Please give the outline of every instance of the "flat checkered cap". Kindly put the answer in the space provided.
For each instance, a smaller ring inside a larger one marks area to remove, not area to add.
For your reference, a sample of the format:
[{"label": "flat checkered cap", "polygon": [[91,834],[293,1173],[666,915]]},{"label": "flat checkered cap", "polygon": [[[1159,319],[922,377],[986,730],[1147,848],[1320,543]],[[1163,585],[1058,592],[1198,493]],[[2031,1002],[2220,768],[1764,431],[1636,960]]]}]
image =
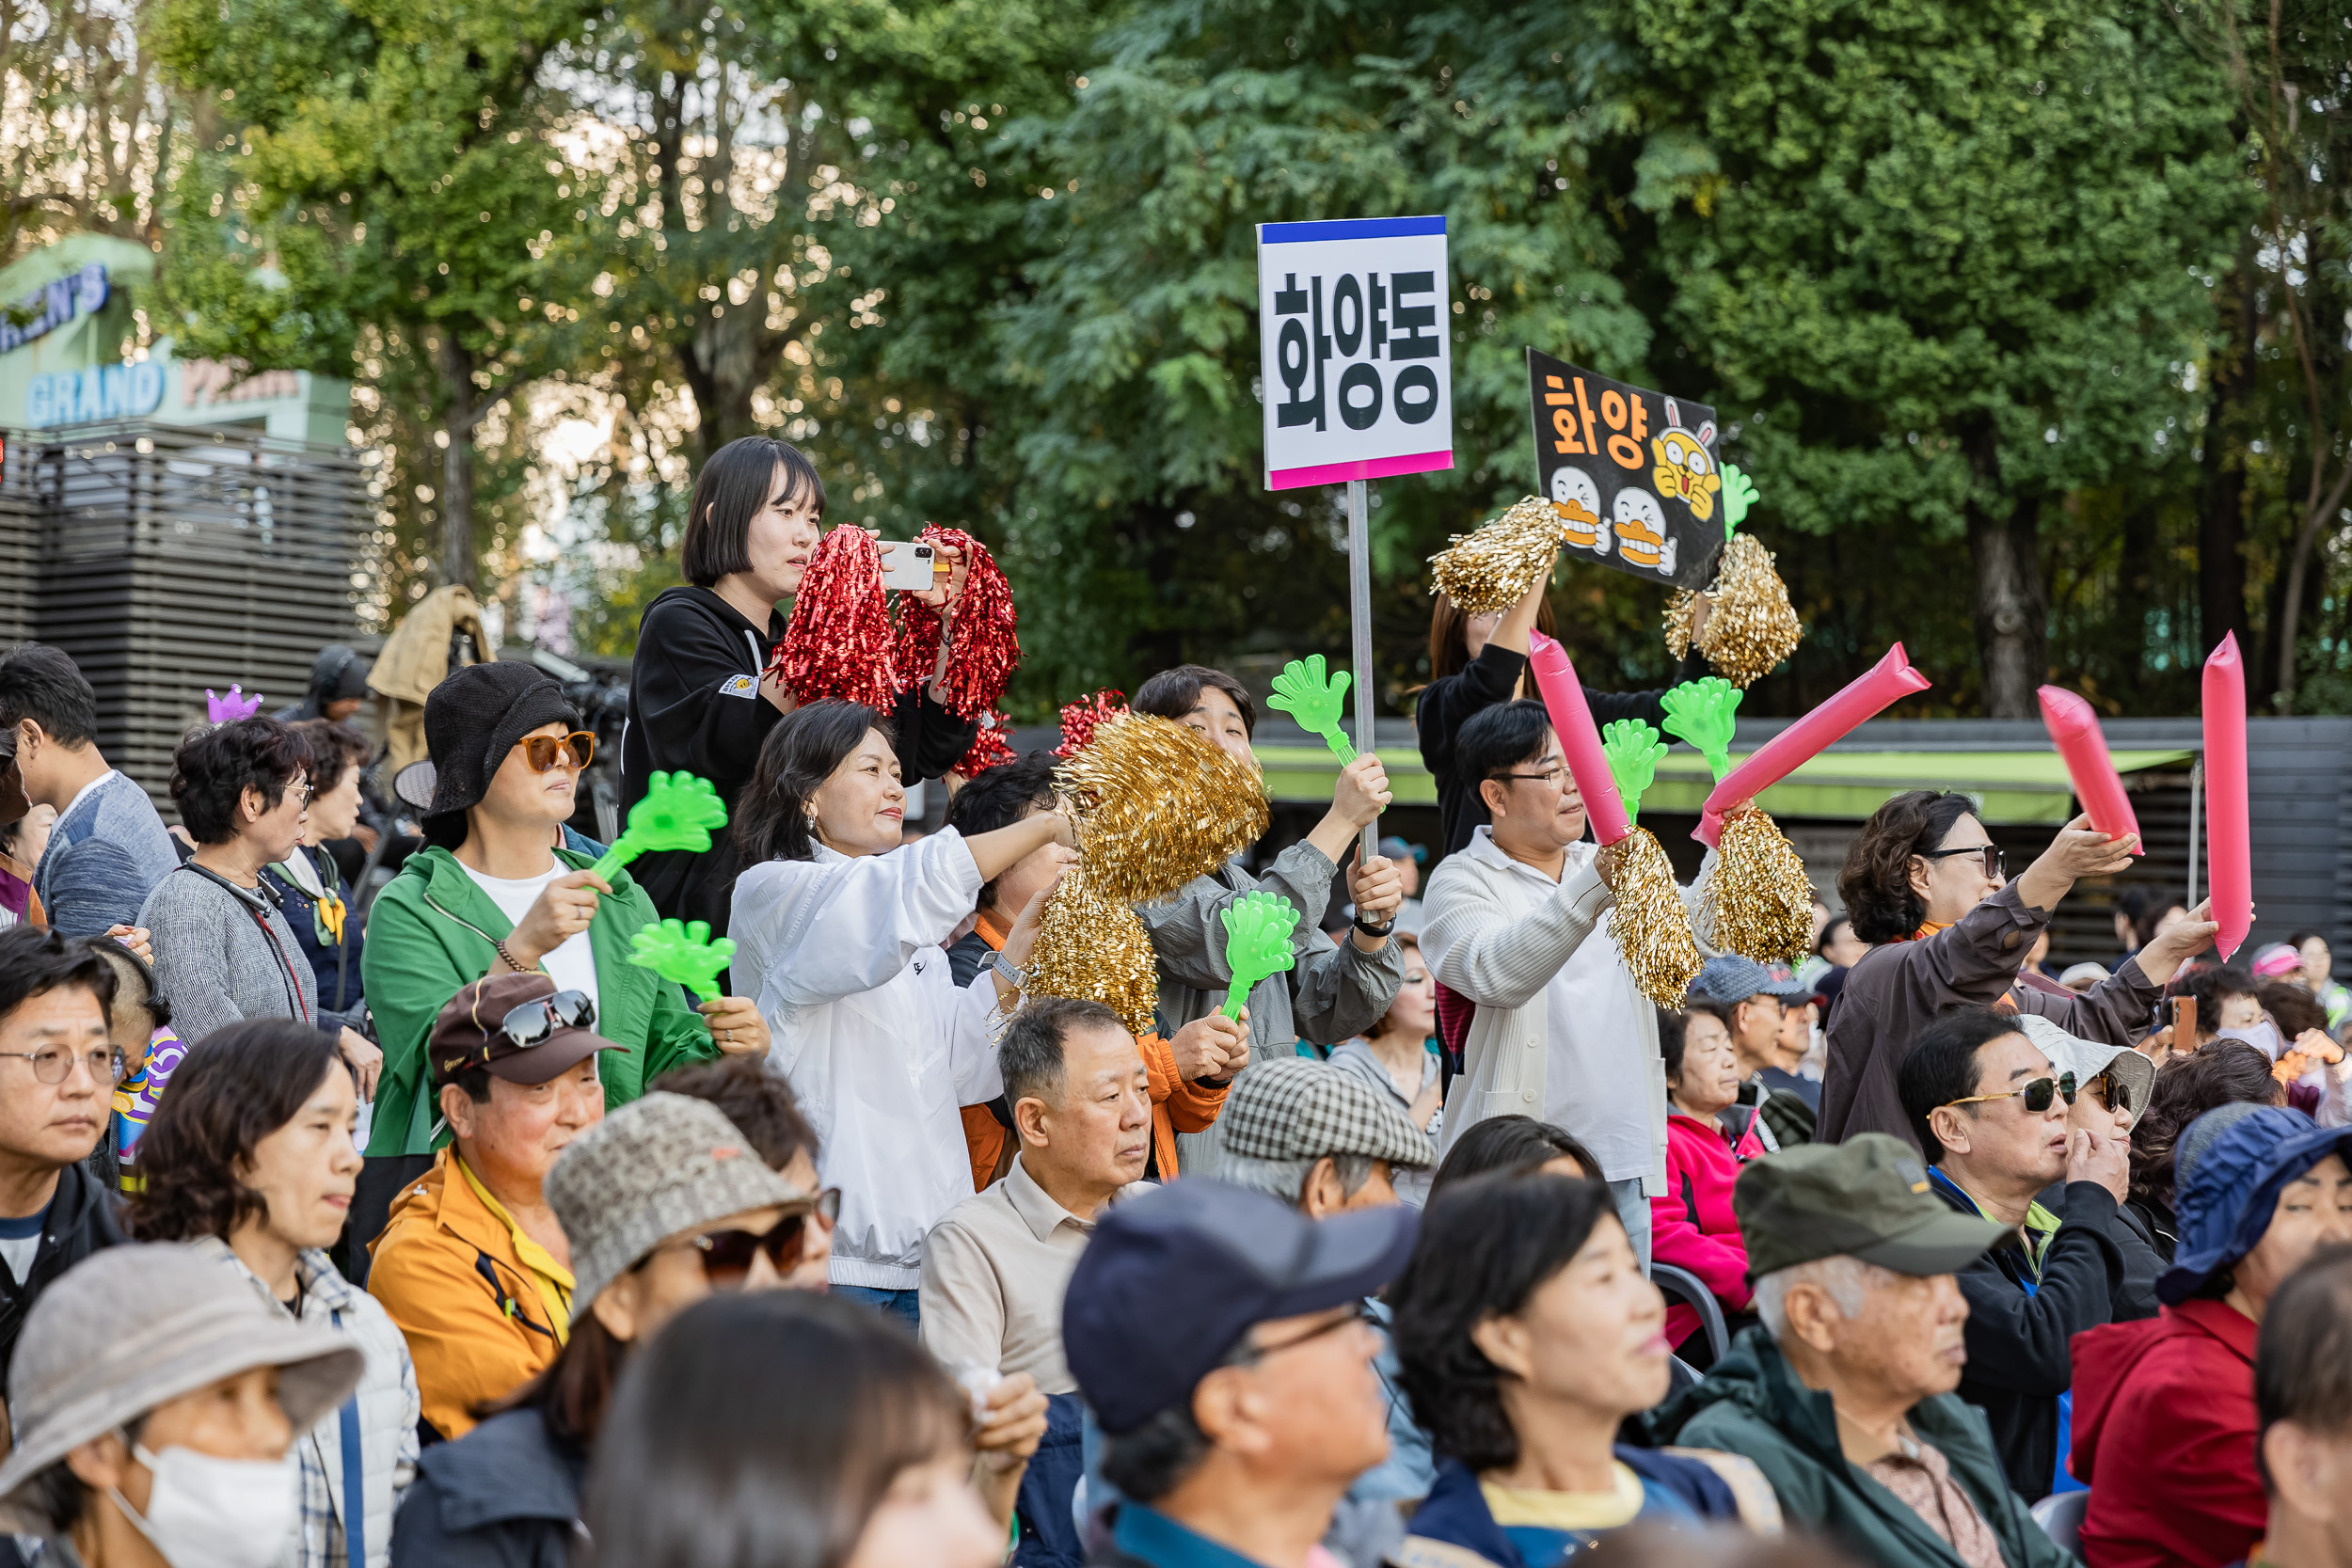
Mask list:
[{"label": "flat checkered cap", "polygon": [[1315,1160],[1328,1155],[1354,1154],[1385,1160],[1399,1167],[1422,1168],[1435,1164],[1436,1155],[1429,1137],[1417,1129],[1402,1109],[1365,1082],[1331,1065],[1299,1056],[1266,1060],[1244,1071],[1231,1092],[1220,1117],[1226,1147],[1236,1154],[1270,1160]]}]

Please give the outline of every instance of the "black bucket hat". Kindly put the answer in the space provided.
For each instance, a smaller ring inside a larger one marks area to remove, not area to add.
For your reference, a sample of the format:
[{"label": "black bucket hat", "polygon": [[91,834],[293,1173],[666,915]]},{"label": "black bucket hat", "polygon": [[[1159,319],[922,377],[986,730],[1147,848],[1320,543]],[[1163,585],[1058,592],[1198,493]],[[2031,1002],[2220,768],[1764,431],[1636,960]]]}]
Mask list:
[{"label": "black bucket hat", "polygon": [[518,660],[469,665],[452,673],[428,693],[422,725],[436,778],[426,820],[463,811],[483,800],[490,778],[515,745],[532,731],[551,722],[577,729],[581,721],[558,684],[534,666]]}]

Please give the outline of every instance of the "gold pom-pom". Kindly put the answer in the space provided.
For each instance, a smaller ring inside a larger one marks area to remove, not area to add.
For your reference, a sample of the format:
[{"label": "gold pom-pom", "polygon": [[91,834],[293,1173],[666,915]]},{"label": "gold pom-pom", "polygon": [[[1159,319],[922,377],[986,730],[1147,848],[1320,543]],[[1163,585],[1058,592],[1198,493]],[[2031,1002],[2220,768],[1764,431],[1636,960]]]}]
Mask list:
[{"label": "gold pom-pom", "polygon": [[[1743,689],[1789,657],[1802,640],[1804,631],[1774,566],[1774,557],[1761,543],[1745,533],[1735,533],[1724,547],[1712,594],[1714,606],[1697,642],[1715,671]],[[1672,647],[1674,637],[1670,622],[1669,642]]]},{"label": "gold pom-pom", "polygon": [[1687,657],[1691,646],[1690,621],[1695,598],[1694,591],[1679,588],[1670,596],[1664,615],[1665,639],[1670,652],[1677,660]]},{"label": "gold pom-pom", "polygon": [[1442,592],[1466,614],[1500,613],[1515,605],[1550,573],[1562,538],[1561,519],[1549,502],[1531,495],[1470,533],[1454,535],[1448,548],[1430,558],[1434,592]]},{"label": "gold pom-pom", "polygon": [[1078,845],[1089,884],[1101,897],[1124,905],[1151,902],[1214,870],[1265,833],[1270,810],[1257,774],[1198,732],[1156,715],[1125,714],[1101,725],[1088,745],[1056,770],[1059,787],[1070,797],[1077,827]]},{"label": "gold pom-pom", "polygon": [[1712,879],[1715,944],[1764,963],[1795,961],[1808,950],[1812,939],[1811,910],[1813,889],[1796,851],[1767,812],[1753,809],[1725,818],[1717,848],[1719,861]]},{"label": "gold pom-pom", "polygon": [[1637,826],[1616,847],[1620,857],[1613,879],[1614,907],[1610,916],[1612,931],[1638,990],[1662,1008],[1678,1008],[1703,963],[1692,934],[1690,914],[1664,850],[1649,832]]},{"label": "gold pom-pom", "polygon": [[1081,865],[1063,877],[1046,901],[1027,973],[1025,994],[1099,1001],[1113,1009],[1131,1032],[1141,1036],[1152,1029],[1157,1001],[1155,955],[1145,927],[1130,907],[1102,896],[1092,885],[1089,867]]}]

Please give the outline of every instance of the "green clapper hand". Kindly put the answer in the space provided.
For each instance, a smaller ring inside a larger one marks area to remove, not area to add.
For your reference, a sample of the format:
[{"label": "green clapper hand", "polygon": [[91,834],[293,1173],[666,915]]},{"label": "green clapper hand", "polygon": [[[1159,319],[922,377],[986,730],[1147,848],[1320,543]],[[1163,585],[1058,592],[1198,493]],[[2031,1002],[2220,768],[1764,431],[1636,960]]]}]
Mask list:
[{"label": "green clapper hand", "polygon": [[710,830],[726,825],[727,812],[709,783],[684,771],[673,773],[655,771],[649,777],[647,794],[630,810],[626,829],[606,854],[590,869],[605,880],[642,853],[665,850],[707,851],[711,846]]},{"label": "green clapper hand", "polygon": [[1663,726],[1665,732],[1702,752],[1718,782],[1730,771],[1729,747],[1734,734],[1736,712],[1744,692],[1721,676],[1708,676],[1679,685],[1664,693],[1660,702],[1666,715]]},{"label": "green clapper hand", "polygon": [[1725,464],[1724,467],[1722,498],[1726,539],[1743,523],[1748,511],[1760,498],[1753,480],[1735,465]]},{"label": "green clapper hand", "polygon": [[1638,720],[1618,720],[1602,727],[1602,746],[1629,822],[1637,821],[1640,798],[1653,781],[1656,765],[1669,750],[1656,729]]},{"label": "green clapper hand", "polygon": [[730,965],[737,945],[728,937],[710,940],[708,923],[698,921],[684,925],[672,918],[644,926],[632,935],[628,963],[652,970],[663,978],[687,987],[705,1003],[721,997],[717,976]]},{"label": "green clapper hand", "polygon": [[1270,975],[1294,968],[1292,937],[1299,918],[1298,910],[1278,895],[1255,891],[1220,912],[1229,934],[1225,956],[1233,974],[1223,1010],[1229,1019],[1238,1019],[1249,991]]},{"label": "green clapper hand", "polygon": [[1338,726],[1351,677],[1347,671],[1331,672],[1327,679],[1325,657],[1317,653],[1303,660],[1291,660],[1272,683],[1274,695],[1269,698],[1268,706],[1292,714],[1303,729],[1319,734],[1343,768],[1355,760],[1359,753]]}]

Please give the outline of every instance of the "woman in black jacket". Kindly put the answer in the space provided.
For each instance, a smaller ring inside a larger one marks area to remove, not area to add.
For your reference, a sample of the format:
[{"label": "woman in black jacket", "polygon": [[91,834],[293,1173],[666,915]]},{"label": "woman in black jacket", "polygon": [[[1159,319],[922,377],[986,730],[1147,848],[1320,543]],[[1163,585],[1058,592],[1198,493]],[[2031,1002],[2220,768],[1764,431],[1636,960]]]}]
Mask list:
[{"label": "woman in black jacket", "polygon": [[[708,781],[731,813],[770,730],[795,704],[792,694],[764,673],[787,622],[776,604],[795,594],[818,540],[825,498],[822,481],[805,453],[779,438],[751,436],[727,444],[705,465],[692,493],[680,562],[691,586],[667,589],[644,611],[636,643],[622,750],[623,810],[644,796],[651,772],[684,770]],[[640,857],[629,868],[664,917],[707,921],[715,936],[727,928],[731,888],[740,867],[730,835],[716,835],[708,852],[660,851]],[[902,775],[909,780],[938,778],[964,754],[976,732],[918,689],[900,696],[893,715]],[[922,596],[950,602],[962,580],[960,570],[950,587]]]},{"label": "woman in black jacket", "polygon": [[[1489,816],[1475,782],[1459,776],[1454,762],[1454,740],[1469,719],[1485,708],[1513,700],[1520,691],[1528,662],[1531,629],[1557,635],[1546,595],[1548,574],[1506,612],[1466,615],[1443,592],[1436,595],[1429,639],[1430,681],[1417,702],[1416,727],[1422,758],[1437,785],[1441,815],[1442,856],[1462,849]],[[1613,694],[1583,688],[1596,723],[1634,718],[1662,728],[1664,689]],[[1710,600],[1697,594],[1690,626],[1694,644],[1677,674],[1677,684],[1707,675],[1709,667],[1694,642],[1706,621]]]}]

